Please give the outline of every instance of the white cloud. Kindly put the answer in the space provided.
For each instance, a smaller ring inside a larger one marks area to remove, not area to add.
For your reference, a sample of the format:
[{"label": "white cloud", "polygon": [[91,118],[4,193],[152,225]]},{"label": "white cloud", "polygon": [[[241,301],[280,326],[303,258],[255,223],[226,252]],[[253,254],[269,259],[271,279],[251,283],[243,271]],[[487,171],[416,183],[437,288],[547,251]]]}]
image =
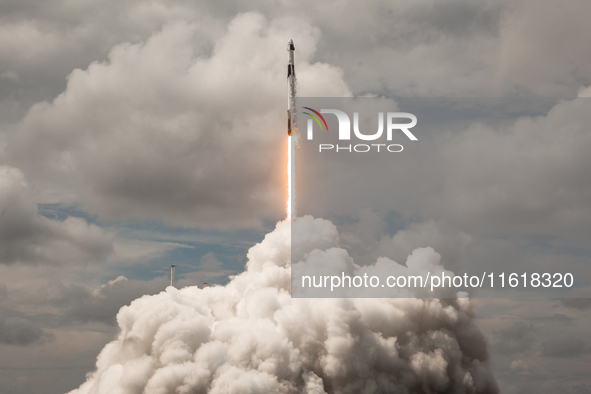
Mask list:
[{"label": "white cloud", "polygon": [[[171,287],[159,294],[140,298],[120,310],[117,318],[121,331],[117,339],[106,346],[98,357],[97,368],[73,394],[89,393],[99,389],[106,392],[133,390],[152,393],[175,389],[182,392],[205,391],[212,393],[244,392],[319,393],[333,392],[440,391],[494,393],[499,391],[486,363],[487,355],[484,339],[472,323],[473,313],[468,300],[408,299],[297,299],[290,297],[290,253],[292,245],[292,225],[296,231],[294,245],[303,256],[312,256],[312,250],[323,244],[327,248],[337,235],[331,222],[305,217],[292,222],[283,222],[259,244],[251,248],[246,271],[234,277],[228,285],[204,288],[188,287],[178,290]],[[419,250],[414,257],[418,265],[427,266],[429,256]],[[330,264],[328,257],[323,263]]]},{"label": "white cloud", "polygon": [[306,29],[295,28],[306,23],[292,18],[282,18],[269,21],[259,14],[248,13],[236,17],[229,25],[226,33],[216,43],[211,56],[200,54],[195,25],[184,23],[171,23],[142,44],[120,44],[111,51],[108,62],[91,64],[87,70],[76,70],[70,75],[67,89],[51,103],[38,103],[27,115],[11,145],[12,157],[41,184],[55,184],[65,179],[88,209],[109,219],[152,218],[189,226],[255,225],[263,218],[282,214],[285,122],[285,46],[290,37],[297,42],[299,89],[302,94],[349,95],[340,70],[330,65],[309,62],[319,35],[318,30],[308,25]]}]

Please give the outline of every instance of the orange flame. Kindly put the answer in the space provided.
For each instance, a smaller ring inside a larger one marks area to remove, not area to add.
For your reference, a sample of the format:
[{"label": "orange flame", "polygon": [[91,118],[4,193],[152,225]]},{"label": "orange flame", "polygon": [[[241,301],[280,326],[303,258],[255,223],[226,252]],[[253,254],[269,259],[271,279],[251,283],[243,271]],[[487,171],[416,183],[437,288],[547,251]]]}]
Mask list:
[{"label": "orange flame", "polygon": [[288,138],[288,160],[287,164],[288,186],[287,213],[287,219],[290,219],[295,216],[295,157],[294,144],[291,134]]}]

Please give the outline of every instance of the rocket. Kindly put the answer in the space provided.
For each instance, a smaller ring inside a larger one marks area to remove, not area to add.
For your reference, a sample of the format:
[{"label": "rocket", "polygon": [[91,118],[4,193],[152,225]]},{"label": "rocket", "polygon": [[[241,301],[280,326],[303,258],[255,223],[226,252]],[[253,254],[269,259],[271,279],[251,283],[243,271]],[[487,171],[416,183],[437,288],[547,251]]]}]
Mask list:
[{"label": "rocket", "polygon": [[295,127],[296,115],[295,97],[296,93],[296,85],[294,59],[294,54],[295,48],[292,40],[290,40],[287,47],[288,55],[287,81],[288,89],[288,108],[287,112],[288,118],[288,127],[287,129],[289,137],[292,133],[292,127]]}]

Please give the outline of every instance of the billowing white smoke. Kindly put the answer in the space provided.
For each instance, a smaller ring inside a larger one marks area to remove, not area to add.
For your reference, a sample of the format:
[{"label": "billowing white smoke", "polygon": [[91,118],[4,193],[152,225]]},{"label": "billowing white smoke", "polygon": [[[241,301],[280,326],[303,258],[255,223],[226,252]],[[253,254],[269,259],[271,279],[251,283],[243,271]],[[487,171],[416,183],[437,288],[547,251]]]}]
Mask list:
[{"label": "billowing white smoke", "polygon": [[293,222],[281,222],[261,243],[249,249],[247,270],[233,278],[227,285],[204,288],[188,287],[179,290],[169,287],[158,295],[143,297],[122,308],[117,317],[121,332],[118,338],[103,349],[98,358],[97,369],[80,388],[70,394],[81,394],[250,393],[497,393],[497,385],[486,363],[487,355],[484,338],[472,321],[473,316],[468,299],[292,299],[290,295],[290,277],[291,225],[301,227],[297,233],[306,235],[306,239],[293,240],[294,253],[337,247],[338,236],[333,223],[307,216]]}]

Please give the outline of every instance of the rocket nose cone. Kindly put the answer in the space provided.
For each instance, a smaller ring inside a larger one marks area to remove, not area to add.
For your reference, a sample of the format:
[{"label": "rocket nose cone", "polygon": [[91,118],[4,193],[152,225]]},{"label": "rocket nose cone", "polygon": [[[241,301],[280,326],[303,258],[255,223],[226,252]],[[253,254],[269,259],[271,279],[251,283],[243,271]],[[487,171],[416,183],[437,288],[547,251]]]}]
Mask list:
[{"label": "rocket nose cone", "polygon": [[293,41],[291,38],[290,41],[288,43],[287,50],[290,51],[294,51],[295,49],[293,42]]}]

